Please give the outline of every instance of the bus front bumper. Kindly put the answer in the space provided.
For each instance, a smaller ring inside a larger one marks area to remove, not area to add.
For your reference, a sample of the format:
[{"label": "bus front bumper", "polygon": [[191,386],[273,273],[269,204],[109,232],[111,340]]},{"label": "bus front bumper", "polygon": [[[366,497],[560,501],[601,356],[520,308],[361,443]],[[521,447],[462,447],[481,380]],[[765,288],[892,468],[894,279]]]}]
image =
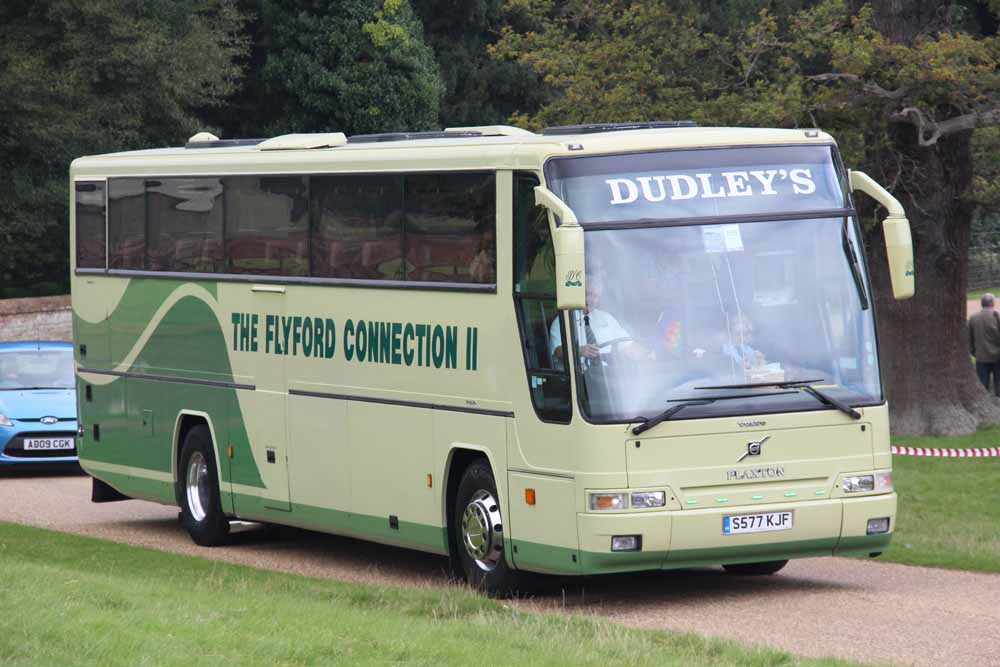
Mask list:
[{"label": "bus front bumper", "polygon": [[[578,513],[578,532],[580,543],[580,575],[659,569],[669,569],[779,560],[804,557],[879,553],[888,546],[895,524],[897,497],[895,492],[861,497],[723,508],[619,513],[614,514]],[[733,534],[723,534],[723,517],[789,511],[793,513],[791,529]],[[638,536],[639,549],[634,551],[612,551],[612,537]],[[889,518],[889,532],[868,535],[868,521],[880,518]]]}]

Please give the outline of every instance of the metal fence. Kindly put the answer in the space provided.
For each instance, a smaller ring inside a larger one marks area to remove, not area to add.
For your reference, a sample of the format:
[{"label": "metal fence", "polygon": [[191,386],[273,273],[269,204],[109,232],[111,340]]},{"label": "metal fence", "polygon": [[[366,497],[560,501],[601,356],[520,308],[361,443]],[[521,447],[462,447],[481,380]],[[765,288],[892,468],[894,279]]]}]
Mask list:
[{"label": "metal fence", "polygon": [[974,231],[971,236],[969,245],[968,284],[968,290],[975,291],[1000,286],[1000,231]]}]

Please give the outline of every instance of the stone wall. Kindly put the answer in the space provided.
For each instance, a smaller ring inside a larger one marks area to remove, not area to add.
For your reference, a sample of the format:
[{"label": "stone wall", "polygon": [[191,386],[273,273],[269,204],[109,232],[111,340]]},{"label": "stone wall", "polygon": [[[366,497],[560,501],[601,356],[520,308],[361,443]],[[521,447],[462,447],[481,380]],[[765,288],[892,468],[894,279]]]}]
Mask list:
[{"label": "stone wall", "polygon": [[6,342],[22,340],[41,340],[68,341],[72,339],[70,296],[63,296],[0,300],[0,342]]}]

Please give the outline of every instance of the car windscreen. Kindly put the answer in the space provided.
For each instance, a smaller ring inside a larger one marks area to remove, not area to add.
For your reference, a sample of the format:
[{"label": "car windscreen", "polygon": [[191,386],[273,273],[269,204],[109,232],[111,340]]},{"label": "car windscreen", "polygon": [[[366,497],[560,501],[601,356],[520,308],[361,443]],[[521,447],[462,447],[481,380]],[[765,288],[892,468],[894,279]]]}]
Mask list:
[{"label": "car windscreen", "polygon": [[69,389],[74,387],[74,370],[72,350],[68,348],[51,350],[29,349],[20,349],[0,351],[0,390],[37,389],[47,389],[52,388]]}]

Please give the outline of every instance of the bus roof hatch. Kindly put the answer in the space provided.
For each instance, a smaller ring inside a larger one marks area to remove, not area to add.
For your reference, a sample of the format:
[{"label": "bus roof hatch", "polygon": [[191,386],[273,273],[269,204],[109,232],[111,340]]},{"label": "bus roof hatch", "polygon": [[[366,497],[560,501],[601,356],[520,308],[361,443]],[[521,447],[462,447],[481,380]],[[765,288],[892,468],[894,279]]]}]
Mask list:
[{"label": "bus roof hatch", "polygon": [[324,148],[341,146],[347,144],[347,136],[339,131],[334,133],[288,134],[268,139],[257,144],[257,149],[262,151],[277,150],[298,150]]}]

